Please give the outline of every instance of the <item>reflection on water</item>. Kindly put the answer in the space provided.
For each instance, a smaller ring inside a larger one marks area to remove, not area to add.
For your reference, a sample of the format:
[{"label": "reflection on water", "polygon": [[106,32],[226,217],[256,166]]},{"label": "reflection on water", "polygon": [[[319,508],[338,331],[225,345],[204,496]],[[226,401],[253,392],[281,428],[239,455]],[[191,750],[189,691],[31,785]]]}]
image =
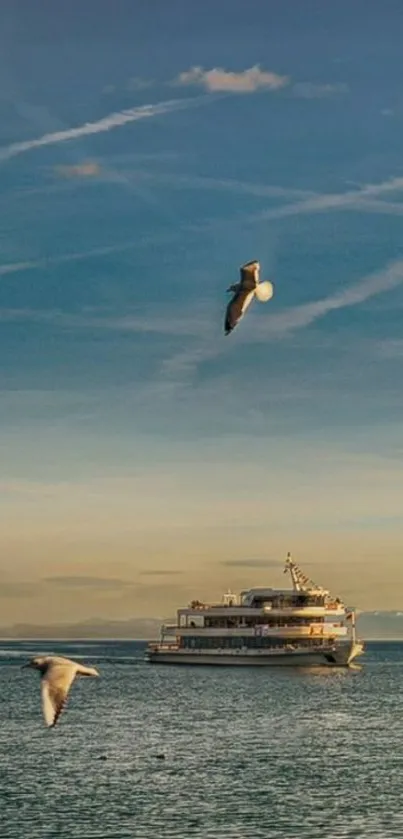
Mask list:
[{"label": "reflection on water", "polygon": [[[159,667],[144,663],[142,646],[125,643],[64,644],[41,642],[2,645],[0,656],[0,839],[134,839],[236,839],[324,839],[360,838],[395,839],[403,834],[400,769],[403,758],[403,646],[397,645],[370,646],[365,659],[351,670],[316,668],[310,671],[259,668]],[[43,650],[95,662],[102,674],[101,680],[82,680],[73,687],[69,705],[56,730],[45,730],[41,716],[38,674],[22,670],[20,665],[32,654]]]},{"label": "reflection on water", "polygon": [[[347,677],[353,671],[360,671],[362,668],[362,664],[356,664],[355,662],[350,665],[348,669],[344,667],[327,667],[322,665],[318,665],[298,668],[301,674],[318,675],[322,677],[334,678],[337,676]],[[296,670],[290,670],[294,678],[296,674]]]}]

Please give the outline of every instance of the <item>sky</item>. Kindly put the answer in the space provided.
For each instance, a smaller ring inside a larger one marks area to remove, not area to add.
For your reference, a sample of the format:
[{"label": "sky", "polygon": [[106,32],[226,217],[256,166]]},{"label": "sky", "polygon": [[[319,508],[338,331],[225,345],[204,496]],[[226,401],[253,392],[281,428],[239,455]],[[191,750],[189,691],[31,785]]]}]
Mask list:
[{"label": "sky", "polygon": [[[224,590],[285,583],[282,570],[287,550],[316,580],[361,609],[402,608],[403,364],[403,193],[401,59],[403,18],[400,0],[342,0],[334,4],[311,0],[216,0],[133,3],[128,0],[72,0],[68,5],[41,0],[3,0],[0,9],[0,624],[69,622],[93,618],[165,617],[194,597],[218,599]],[[237,281],[240,264],[258,258],[262,277],[274,282],[275,296],[267,304],[256,303],[228,338],[222,329],[229,285]]]}]

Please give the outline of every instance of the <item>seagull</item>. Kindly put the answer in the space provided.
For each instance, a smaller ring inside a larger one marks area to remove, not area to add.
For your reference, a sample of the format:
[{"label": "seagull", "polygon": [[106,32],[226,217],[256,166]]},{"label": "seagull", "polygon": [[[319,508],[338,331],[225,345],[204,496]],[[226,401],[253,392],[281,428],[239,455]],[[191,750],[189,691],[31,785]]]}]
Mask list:
[{"label": "seagull", "polygon": [[231,285],[226,292],[235,292],[227,307],[225,319],[225,334],[227,335],[234,329],[246,312],[255,297],[262,302],[266,302],[273,296],[274,290],[273,284],[267,281],[259,283],[260,262],[254,260],[241,266],[240,271],[241,278],[239,283]]},{"label": "seagull", "polygon": [[95,668],[87,667],[65,657],[49,656],[32,658],[24,667],[39,670],[41,677],[41,688],[42,708],[46,726],[50,728],[55,726],[66,703],[68,694],[76,675],[98,677],[99,673]]}]

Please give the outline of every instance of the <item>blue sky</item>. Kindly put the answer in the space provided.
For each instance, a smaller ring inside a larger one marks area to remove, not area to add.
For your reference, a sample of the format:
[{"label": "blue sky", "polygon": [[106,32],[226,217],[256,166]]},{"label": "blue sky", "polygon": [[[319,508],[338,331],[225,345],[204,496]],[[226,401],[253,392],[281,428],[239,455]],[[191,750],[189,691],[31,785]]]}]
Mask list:
[{"label": "blue sky", "polygon": [[[402,402],[403,202],[401,55],[403,24],[400,2],[210,2],[72,2],[68,4],[3,2],[0,11],[0,349],[0,416],[3,612],[6,620],[39,620],[43,610],[43,579],[57,579],[51,618],[164,614],[194,593],[214,597],[224,587],[282,581],[270,565],[266,576],[260,561],[281,559],[290,548],[302,562],[319,564],[321,580],[362,607],[399,608],[401,573]],[[227,285],[237,280],[239,264],[257,258],[264,276],[275,283],[275,297],[265,306],[256,303],[229,339],[222,334]],[[80,574],[94,578],[94,587],[72,593],[68,580]],[[113,579],[112,593],[96,582]],[[145,570],[156,572],[145,586]]]}]

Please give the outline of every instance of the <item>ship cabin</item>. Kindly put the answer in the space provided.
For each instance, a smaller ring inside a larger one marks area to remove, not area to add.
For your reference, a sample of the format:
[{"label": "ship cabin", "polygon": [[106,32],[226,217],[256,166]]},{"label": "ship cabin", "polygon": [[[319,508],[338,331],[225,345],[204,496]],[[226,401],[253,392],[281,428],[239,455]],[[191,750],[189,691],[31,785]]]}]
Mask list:
[{"label": "ship cabin", "polygon": [[344,621],[346,614],[344,605],[339,598],[332,599],[326,590],[317,587],[308,589],[288,589],[254,588],[242,592],[238,595],[229,592],[225,594],[221,603],[207,604],[197,600],[192,601],[189,606],[178,610],[176,626],[164,627],[160,642],[165,643],[167,635],[176,635],[172,641],[178,649],[249,649],[273,647],[291,649],[316,645],[331,645],[347,636],[347,628]]}]

